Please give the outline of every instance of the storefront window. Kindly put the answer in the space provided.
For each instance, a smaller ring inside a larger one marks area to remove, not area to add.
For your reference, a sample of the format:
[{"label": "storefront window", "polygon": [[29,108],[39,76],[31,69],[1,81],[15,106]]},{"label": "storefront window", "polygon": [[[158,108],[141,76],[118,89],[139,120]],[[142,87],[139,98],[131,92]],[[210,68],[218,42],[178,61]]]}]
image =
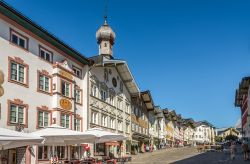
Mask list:
[{"label": "storefront window", "polygon": [[82,147],[80,146],[71,146],[70,149],[71,155],[71,159],[80,159],[81,158],[81,154],[83,153]]},{"label": "storefront window", "polygon": [[100,143],[96,144],[95,156],[96,155],[105,155],[105,144],[103,143]]},{"label": "storefront window", "polygon": [[49,152],[48,154],[49,150],[49,147],[47,146],[39,146],[38,149],[38,159],[41,160],[48,160],[49,158]]},{"label": "storefront window", "polygon": [[59,159],[63,159],[67,158],[67,153],[68,155],[67,151],[67,147],[63,146],[56,146],[55,149],[55,153],[58,158]]},{"label": "storefront window", "polygon": [[[52,151],[52,146],[39,146],[38,149],[38,160],[49,160],[52,156],[53,152]],[[54,151],[55,155],[59,158],[57,159],[66,159],[67,157],[67,147],[63,146],[56,146],[55,149],[55,153]]]}]

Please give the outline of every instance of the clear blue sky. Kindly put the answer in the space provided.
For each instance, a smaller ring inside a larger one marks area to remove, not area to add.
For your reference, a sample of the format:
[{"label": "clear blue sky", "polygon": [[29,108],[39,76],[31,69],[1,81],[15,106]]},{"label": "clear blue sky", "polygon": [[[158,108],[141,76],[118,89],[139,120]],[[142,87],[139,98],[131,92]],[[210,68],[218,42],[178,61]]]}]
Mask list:
[{"label": "clear blue sky", "polygon": [[[114,56],[128,61],[131,70],[141,90],[150,90],[153,96],[155,104],[159,105],[163,108],[167,107],[174,109],[185,117],[191,117],[197,120],[207,120],[218,127],[233,126],[240,116],[240,110],[234,107],[234,102],[235,90],[243,76],[248,76],[250,72],[249,39],[250,29],[250,1],[245,0],[138,0],[109,0],[108,21],[116,33],[117,37],[114,49]],[[61,39],[88,57],[98,53],[95,36],[95,32],[103,22],[104,4],[104,0],[42,0],[38,1],[22,0],[7,0],[5,1]]]}]

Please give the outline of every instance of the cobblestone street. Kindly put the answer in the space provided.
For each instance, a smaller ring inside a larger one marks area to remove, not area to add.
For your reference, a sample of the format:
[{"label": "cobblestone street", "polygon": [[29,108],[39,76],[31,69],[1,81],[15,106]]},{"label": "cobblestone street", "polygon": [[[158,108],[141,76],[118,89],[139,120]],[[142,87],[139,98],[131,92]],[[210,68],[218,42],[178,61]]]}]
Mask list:
[{"label": "cobblestone street", "polygon": [[198,153],[196,149],[194,148],[173,148],[175,149],[170,149],[157,151],[150,153],[143,154],[136,156],[133,157],[133,162],[132,160],[131,164],[135,164],[139,163],[148,164],[168,163],[181,164],[221,164],[221,163],[226,164],[230,163],[235,164],[249,163],[244,161],[243,162],[243,157],[239,148],[238,149],[236,156],[237,157],[233,160],[230,159],[230,155],[229,152],[225,153],[226,152],[214,152]]}]

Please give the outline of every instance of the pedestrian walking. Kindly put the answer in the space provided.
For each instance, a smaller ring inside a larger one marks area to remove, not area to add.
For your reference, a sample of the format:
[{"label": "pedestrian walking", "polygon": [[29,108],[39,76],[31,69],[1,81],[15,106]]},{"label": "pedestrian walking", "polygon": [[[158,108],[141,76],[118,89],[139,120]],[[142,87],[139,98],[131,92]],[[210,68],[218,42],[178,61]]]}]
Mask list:
[{"label": "pedestrian walking", "polygon": [[242,144],[242,148],[243,152],[244,160],[249,160],[248,153],[249,147],[248,149],[248,144],[246,140],[243,140]]},{"label": "pedestrian walking", "polygon": [[231,143],[230,149],[231,155],[231,159],[234,160],[235,158],[236,148],[235,143],[233,140]]}]

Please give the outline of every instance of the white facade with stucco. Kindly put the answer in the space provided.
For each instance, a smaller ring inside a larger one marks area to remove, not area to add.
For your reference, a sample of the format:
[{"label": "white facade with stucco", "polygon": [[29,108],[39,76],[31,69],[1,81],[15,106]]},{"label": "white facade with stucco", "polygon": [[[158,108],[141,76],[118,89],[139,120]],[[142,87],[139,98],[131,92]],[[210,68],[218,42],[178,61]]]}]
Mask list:
[{"label": "white facade with stucco", "polygon": [[216,141],[214,141],[215,133],[214,128],[204,124],[201,124],[195,128],[194,137],[194,141],[197,143],[208,143],[212,144]]},{"label": "white facade with stucco", "polygon": [[[0,13],[0,68],[4,74],[4,81],[3,85],[4,90],[4,94],[0,99],[1,108],[0,113],[0,123],[1,127],[16,130],[21,130],[25,132],[32,132],[44,127],[48,126],[54,123],[73,130],[85,131],[87,127],[87,111],[88,107],[87,103],[88,93],[88,65],[82,63],[59,48],[54,46],[36,35],[7,17]],[[48,53],[48,61],[41,56],[41,50]],[[32,164],[39,160],[35,157],[31,155],[30,159]],[[75,90],[78,90],[78,99],[75,101]],[[80,72],[77,76],[76,73],[73,69],[77,68]],[[36,147],[34,147],[34,154],[38,153]],[[48,159],[49,154],[42,158]],[[68,154],[70,151],[68,147]],[[18,37],[16,42],[16,36]]]}]

